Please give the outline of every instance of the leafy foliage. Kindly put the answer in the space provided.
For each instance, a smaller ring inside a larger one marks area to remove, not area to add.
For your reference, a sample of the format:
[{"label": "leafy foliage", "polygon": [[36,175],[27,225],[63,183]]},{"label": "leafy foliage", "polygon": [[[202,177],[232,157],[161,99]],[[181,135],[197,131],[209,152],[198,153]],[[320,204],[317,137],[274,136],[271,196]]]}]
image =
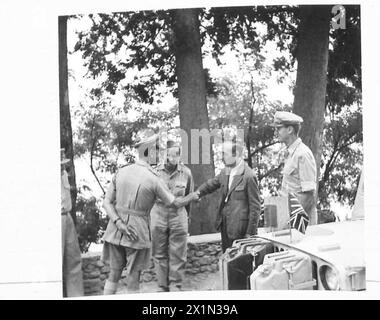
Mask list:
[{"label": "leafy foliage", "polygon": [[323,171],[319,186],[320,208],[329,208],[329,203],[333,200],[352,205],[354,201],[363,161],[362,142],[363,142],[362,125],[362,109],[359,107],[353,110],[347,109],[331,119],[327,119],[324,132],[324,145],[321,164]]},{"label": "leafy foliage", "polygon": [[[177,89],[173,43],[171,12],[158,10],[107,14],[89,15],[91,28],[79,32],[74,52],[80,52],[88,72],[87,77],[101,79],[101,85],[92,89],[82,103],[77,107],[73,117],[79,124],[74,136],[76,158],[89,154],[91,168],[95,177],[102,172],[107,176],[116,171],[121,164],[135,161],[130,147],[138,130],[145,128],[159,129],[163,127],[172,128],[174,120],[178,117],[178,105],[167,111],[157,111],[154,107],[169,93],[176,95]],[[278,101],[270,101],[266,95],[267,81],[274,72],[282,82],[293,70],[297,52],[297,30],[299,22],[299,8],[295,6],[258,6],[254,7],[240,7],[199,9],[202,56],[211,55],[220,66],[225,47],[229,46],[240,58],[240,69],[235,74],[213,79],[209,70],[204,70],[208,96],[208,110],[211,129],[245,128],[247,133],[246,140],[249,150],[247,157],[257,172],[261,187],[268,194],[275,194],[280,184],[280,147],[269,124],[272,120],[272,114],[278,110],[290,110],[290,106]],[[361,91],[360,13],[360,6],[345,6],[347,15],[347,29],[330,30],[330,42],[326,107],[327,112],[324,133],[321,176],[319,197],[320,209],[328,213],[330,202],[335,200],[352,205],[355,192],[356,182],[362,161],[362,146]],[[82,193],[77,201],[81,209],[78,221],[82,250],[87,250],[90,241],[96,242],[105,226],[98,203]],[[267,43],[274,43],[283,55],[276,58],[268,65],[263,49]],[[124,107],[114,106],[113,97],[121,92],[124,94]],[[98,183],[103,188],[108,180],[99,178]],[[133,119],[128,117],[132,110],[138,115]]]},{"label": "leafy foliage", "polygon": [[95,197],[86,198],[83,194],[83,190],[87,187],[82,187],[79,191],[77,199],[77,228],[80,248],[83,253],[88,251],[89,247],[91,243],[97,243],[102,236],[106,228],[109,219],[102,215],[101,211],[99,210],[99,206],[98,202]]},{"label": "leafy foliage", "polygon": [[217,93],[217,97],[211,97],[208,101],[208,109],[211,129],[222,129],[225,131],[232,128],[245,129],[246,134],[245,141],[248,149],[247,160],[256,171],[262,189],[266,195],[271,194],[276,194],[281,180],[280,171],[281,164],[279,152],[281,148],[274,135],[274,131],[270,124],[272,123],[274,113],[279,110],[290,110],[290,106],[284,104],[279,101],[273,101],[269,100],[265,92],[267,88],[267,81],[271,76],[273,71],[273,67],[268,67],[268,63],[263,56],[246,56],[244,48],[241,52],[236,48],[237,55],[241,58],[239,71],[234,74],[229,74],[222,78],[216,83]]},{"label": "leafy foliage", "polygon": [[327,99],[326,103],[327,107],[330,112],[340,113],[342,108],[353,105],[355,103],[361,103],[361,93],[362,89],[361,74],[361,37],[360,14],[360,6],[354,5],[345,5],[346,21],[346,29],[331,30],[330,35],[331,42],[329,54],[327,93]]}]

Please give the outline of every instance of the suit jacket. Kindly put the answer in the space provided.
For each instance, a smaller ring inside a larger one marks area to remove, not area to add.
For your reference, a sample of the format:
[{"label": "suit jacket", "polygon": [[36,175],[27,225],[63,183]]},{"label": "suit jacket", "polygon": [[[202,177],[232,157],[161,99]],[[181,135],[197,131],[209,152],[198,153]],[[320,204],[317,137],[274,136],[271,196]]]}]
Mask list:
[{"label": "suit jacket", "polygon": [[220,174],[202,184],[198,189],[201,197],[220,189],[221,198],[220,199],[216,221],[216,229],[220,230],[222,219],[222,210],[226,216],[227,226],[227,234],[229,238],[234,239],[243,238],[245,234],[253,235],[257,233],[257,228],[260,212],[260,198],[257,178],[251,168],[245,162],[244,165],[240,170],[233,178],[231,188],[228,189],[229,176],[227,167],[221,170]]}]

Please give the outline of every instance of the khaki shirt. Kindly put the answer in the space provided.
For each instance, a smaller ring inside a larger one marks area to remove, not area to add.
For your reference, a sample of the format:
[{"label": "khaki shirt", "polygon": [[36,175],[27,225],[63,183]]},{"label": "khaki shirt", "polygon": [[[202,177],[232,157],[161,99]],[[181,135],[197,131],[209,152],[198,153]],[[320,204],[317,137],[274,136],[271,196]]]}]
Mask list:
[{"label": "khaki shirt", "polygon": [[[181,196],[185,196],[194,191],[194,184],[192,175],[191,170],[184,165],[183,164],[179,164],[174,172],[171,173],[166,170],[164,164],[160,164],[157,168],[158,175],[166,185],[172,194],[177,197]],[[176,216],[181,213],[185,214],[189,213],[190,206],[186,207],[181,207],[177,209],[172,207],[167,206],[161,199],[158,199],[155,206],[152,209],[152,215],[159,215],[158,219],[162,220],[165,219],[165,220]]]},{"label": "khaki shirt", "polygon": [[297,138],[287,149],[288,155],[285,161],[283,170],[282,191],[283,193],[287,193],[291,192],[294,193],[316,190],[316,163],[313,154],[309,148],[304,144],[300,138]]},{"label": "khaki shirt", "polygon": [[130,241],[119,231],[112,220],[109,221],[104,236],[104,241],[114,244],[137,249],[150,248],[151,244],[150,225],[150,211],[156,200],[159,199],[169,206],[175,199],[163,182],[158,176],[158,174],[150,165],[143,161],[138,161],[134,164],[126,166],[120,169],[114,176],[107,191],[106,196],[110,201],[114,203],[118,216],[127,224],[129,224],[137,230],[138,241]]},{"label": "khaki shirt", "polygon": [[70,190],[70,185],[68,179],[68,175],[65,169],[63,172],[61,176],[61,212],[64,213],[70,212],[72,208],[72,204]]}]

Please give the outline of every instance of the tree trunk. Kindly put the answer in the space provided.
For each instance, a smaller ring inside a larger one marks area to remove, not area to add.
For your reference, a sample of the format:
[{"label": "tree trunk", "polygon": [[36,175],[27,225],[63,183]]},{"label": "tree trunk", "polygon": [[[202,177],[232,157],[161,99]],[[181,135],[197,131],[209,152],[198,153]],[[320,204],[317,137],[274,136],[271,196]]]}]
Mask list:
[{"label": "tree trunk", "polygon": [[60,144],[61,148],[65,148],[66,157],[71,160],[67,167],[68,171],[69,181],[71,187],[72,209],[71,214],[75,223],[76,223],[76,201],[77,193],[76,184],[75,169],[73,160],[74,158],[72,134],[71,120],[69,103],[68,88],[68,70],[67,47],[67,16],[61,16],[58,18],[59,44],[59,88],[60,110]]},{"label": "tree trunk", "polygon": [[[198,9],[180,9],[171,11],[172,23],[172,27],[174,35],[174,49],[176,61],[176,73],[178,85],[179,112],[181,128],[187,133],[188,139],[188,159],[189,167],[193,173],[195,188],[208,179],[214,177],[214,168],[212,152],[210,144],[210,150],[203,150],[203,152],[210,152],[210,164],[202,164],[201,160],[202,150],[202,144],[199,142],[199,164],[191,164],[191,129],[205,129],[209,130],[209,123],[206,99],[206,85],[202,59],[200,35],[199,26]],[[214,225],[217,203],[215,194],[204,198],[200,203],[196,203],[192,204],[191,220],[189,228],[190,234],[200,234],[204,233],[215,232]]]},{"label": "tree trunk", "polygon": [[324,120],[325,102],[327,78],[328,53],[329,31],[331,11],[331,6],[322,5],[320,6],[306,6],[300,6],[300,15],[301,19],[299,29],[298,46],[296,55],[298,64],[294,103],[293,111],[304,119],[300,135],[304,143],[309,146],[315,157],[317,168],[317,183],[319,179],[320,166],[322,149],[322,136]]}]

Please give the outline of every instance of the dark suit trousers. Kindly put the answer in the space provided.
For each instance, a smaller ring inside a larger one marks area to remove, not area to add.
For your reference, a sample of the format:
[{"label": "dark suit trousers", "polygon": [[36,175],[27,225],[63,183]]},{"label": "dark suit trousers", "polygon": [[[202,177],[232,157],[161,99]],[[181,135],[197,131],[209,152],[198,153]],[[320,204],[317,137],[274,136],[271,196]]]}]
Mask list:
[{"label": "dark suit trousers", "polygon": [[220,232],[221,230],[221,241],[223,254],[225,252],[227,248],[231,247],[234,240],[237,240],[229,238],[227,231],[227,221],[226,216],[224,210],[226,209],[223,209],[222,212],[222,218]]}]

